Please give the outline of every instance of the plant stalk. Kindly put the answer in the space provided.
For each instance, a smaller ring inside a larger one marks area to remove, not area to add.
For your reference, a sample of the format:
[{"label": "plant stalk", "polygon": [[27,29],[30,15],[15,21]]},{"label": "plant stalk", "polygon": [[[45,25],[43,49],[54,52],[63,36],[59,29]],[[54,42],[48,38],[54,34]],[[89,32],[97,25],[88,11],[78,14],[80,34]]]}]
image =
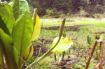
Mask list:
[{"label": "plant stalk", "polygon": [[95,42],[92,49],[91,50],[88,60],[87,60],[85,69],[88,69],[90,62],[94,52],[98,42],[96,40]]},{"label": "plant stalk", "polygon": [[54,56],[54,60],[57,61],[57,58],[55,53]]},{"label": "plant stalk", "polygon": [[103,69],[103,42],[100,42],[100,50],[99,61],[100,65],[99,63],[99,69]]}]

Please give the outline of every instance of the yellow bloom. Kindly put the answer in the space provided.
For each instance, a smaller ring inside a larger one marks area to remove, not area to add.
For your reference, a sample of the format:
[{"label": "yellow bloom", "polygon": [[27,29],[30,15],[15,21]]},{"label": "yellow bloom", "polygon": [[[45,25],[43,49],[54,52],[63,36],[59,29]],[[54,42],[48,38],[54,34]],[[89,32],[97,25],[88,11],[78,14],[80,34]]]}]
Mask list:
[{"label": "yellow bloom", "polygon": [[[58,44],[52,51],[54,53],[59,53],[59,54],[63,52],[68,50],[71,46],[72,44],[73,46],[73,43],[71,39],[67,37],[61,37],[61,38]],[[53,47],[57,41],[58,41],[59,37],[56,37],[53,42],[52,45]]]}]

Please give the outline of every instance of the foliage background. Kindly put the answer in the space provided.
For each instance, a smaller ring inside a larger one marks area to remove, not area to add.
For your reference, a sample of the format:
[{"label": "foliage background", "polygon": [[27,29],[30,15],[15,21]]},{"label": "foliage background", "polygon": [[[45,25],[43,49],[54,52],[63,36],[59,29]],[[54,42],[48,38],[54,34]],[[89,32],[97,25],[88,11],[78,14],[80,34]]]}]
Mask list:
[{"label": "foliage background", "polygon": [[[104,8],[105,10],[105,0],[28,0],[28,1],[32,7],[37,8],[38,8],[39,12],[38,13],[42,16],[47,14],[47,15],[58,17],[60,17],[57,15],[62,14],[60,15],[65,14],[63,15],[78,14],[82,12],[80,11],[84,11],[85,13],[83,16],[91,17],[95,14],[104,14],[105,12]],[[55,15],[56,13],[56,16]]]}]

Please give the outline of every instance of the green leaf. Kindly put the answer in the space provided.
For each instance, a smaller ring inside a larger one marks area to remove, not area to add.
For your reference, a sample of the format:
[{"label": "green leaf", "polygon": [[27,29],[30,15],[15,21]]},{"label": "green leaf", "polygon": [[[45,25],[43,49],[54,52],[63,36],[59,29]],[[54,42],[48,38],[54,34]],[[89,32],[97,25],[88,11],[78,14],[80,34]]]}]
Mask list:
[{"label": "green leaf", "polygon": [[14,0],[13,5],[13,12],[15,19],[16,20],[19,16],[19,0]]},{"label": "green leaf", "polygon": [[[14,22],[15,22],[13,15],[12,9],[11,6],[6,3],[2,3],[4,4],[0,4],[0,23],[1,21],[0,26],[1,24],[0,28],[2,25],[5,25],[2,27],[6,26],[5,29],[7,26],[8,30],[4,30],[6,33],[9,29],[9,33],[11,34]],[[4,23],[5,24],[3,24],[3,23]]]},{"label": "green leaf", "polygon": [[[33,32],[32,32],[31,42],[33,41],[36,41],[38,38],[40,34],[40,30],[41,30],[41,22],[40,22],[40,19],[39,16],[35,13],[35,9],[33,14]],[[27,60],[30,59],[30,57],[32,57],[33,54],[33,47],[32,47],[32,43],[30,43],[30,46],[25,50],[28,51],[25,53],[25,55],[28,55],[24,57]],[[31,46],[31,47],[30,46]],[[29,52],[28,52],[29,51]],[[28,54],[29,53],[29,54]]]},{"label": "green leaf", "polygon": [[13,47],[12,38],[11,40],[10,36],[8,36],[0,27],[0,42],[1,48],[5,58],[6,64],[8,68],[9,69],[16,69],[16,65],[13,53]]},{"label": "green leaf", "polygon": [[[40,23],[40,19],[39,16],[36,14],[34,9],[33,18],[32,19],[33,19],[33,32],[32,32],[31,42],[33,41],[36,41],[38,38],[40,34],[40,30],[41,30],[41,23]],[[30,43],[30,46],[26,49],[27,52],[23,54],[26,55],[24,57],[26,60],[30,59],[30,57],[32,57],[33,54],[33,47],[32,47],[32,43]],[[31,46],[31,47],[30,47]]]},{"label": "green leaf", "polygon": [[17,19],[20,15],[25,13],[26,11],[29,12],[29,7],[27,1],[28,0],[14,0],[13,9],[15,19]]},{"label": "green leaf", "polygon": [[26,11],[29,12],[29,6],[27,0],[20,0],[19,2],[19,6],[20,8],[19,9],[20,15],[25,13]]},{"label": "green leaf", "polygon": [[29,52],[25,49],[29,48],[30,44],[29,46],[31,39],[33,30],[33,26],[32,19],[29,13],[27,11],[25,14],[21,15],[17,21],[16,22],[13,29],[13,34],[12,35],[14,46],[17,51],[18,55],[15,55],[15,57],[17,61],[18,64],[21,65],[21,62],[19,62],[25,59],[23,58],[24,56],[23,57],[24,53]]}]

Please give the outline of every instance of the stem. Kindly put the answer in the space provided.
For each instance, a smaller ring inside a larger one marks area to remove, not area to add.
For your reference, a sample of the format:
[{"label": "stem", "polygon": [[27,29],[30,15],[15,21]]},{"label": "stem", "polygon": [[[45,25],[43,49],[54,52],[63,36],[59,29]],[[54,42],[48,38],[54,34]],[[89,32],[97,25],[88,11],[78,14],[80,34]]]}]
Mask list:
[{"label": "stem", "polygon": [[38,56],[42,55],[41,54],[42,49],[40,47],[38,51]]},{"label": "stem", "polygon": [[62,62],[64,60],[65,52],[63,52],[62,55],[62,60],[61,58]]},{"label": "stem", "polygon": [[57,61],[57,58],[55,53],[54,56],[54,60]]},{"label": "stem", "polygon": [[88,60],[87,60],[85,69],[88,69],[91,59],[93,55],[95,49],[97,45],[97,41],[95,41],[93,48],[91,50]]},{"label": "stem", "polygon": [[103,69],[103,42],[100,42],[100,50],[99,61],[100,65],[99,63],[99,69]]}]

